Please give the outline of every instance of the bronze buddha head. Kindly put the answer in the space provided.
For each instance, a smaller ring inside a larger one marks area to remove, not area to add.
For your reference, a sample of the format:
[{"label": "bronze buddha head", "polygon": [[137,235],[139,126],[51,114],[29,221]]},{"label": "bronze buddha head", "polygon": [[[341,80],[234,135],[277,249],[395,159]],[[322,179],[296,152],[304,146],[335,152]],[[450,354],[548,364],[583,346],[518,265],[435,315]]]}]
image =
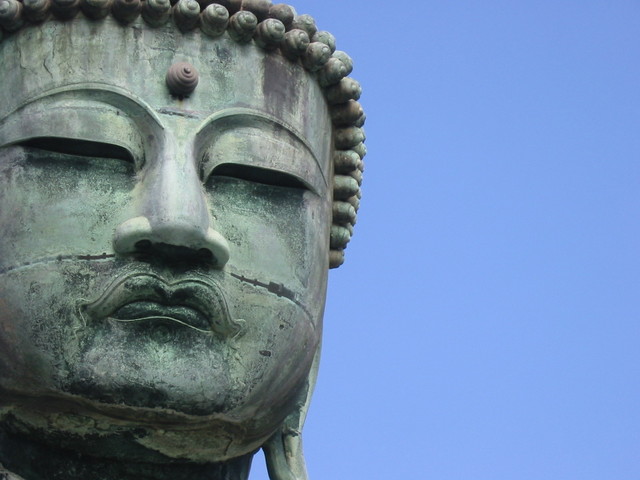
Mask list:
[{"label": "bronze buddha head", "polygon": [[[0,381],[4,441],[0,443],[0,463],[29,480],[43,476],[18,451],[74,453],[79,471],[89,463],[147,465],[150,470],[181,479],[173,467],[210,468],[207,478],[246,478],[252,454],[265,447],[272,478],[305,478],[299,439],[317,366],[328,268],[340,265],[355,222],[365,150],[359,84],[348,77],[352,67],[348,55],[336,51],[333,36],[317,30],[312,18],[266,0],[211,3],[183,0],[173,5],[166,0],[0,1],[2,85],[0,103]],[[67,477],[123,478],[134,470],[112,467]]]}]

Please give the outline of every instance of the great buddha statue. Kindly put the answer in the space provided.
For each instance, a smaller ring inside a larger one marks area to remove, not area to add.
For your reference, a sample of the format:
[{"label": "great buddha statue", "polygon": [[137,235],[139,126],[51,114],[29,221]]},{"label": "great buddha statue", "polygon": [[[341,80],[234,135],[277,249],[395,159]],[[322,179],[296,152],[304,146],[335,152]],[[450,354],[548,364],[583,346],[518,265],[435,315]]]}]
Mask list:
[{"label": "great buddha statue", "polygon": [[307,479],[302,449],[302,429],[317,371],[328,270],[340,265],[355,223],[365,151],[359,83],[349,77],[353,65],[347,53],[337,51],[334,36],[318,29],[310,15],[298,15],[292,7],[263,0],[142,0],[0,0],[0,465],[0,478],[32,480],[247,480],[253,455],[263,448],[272,480]]}]

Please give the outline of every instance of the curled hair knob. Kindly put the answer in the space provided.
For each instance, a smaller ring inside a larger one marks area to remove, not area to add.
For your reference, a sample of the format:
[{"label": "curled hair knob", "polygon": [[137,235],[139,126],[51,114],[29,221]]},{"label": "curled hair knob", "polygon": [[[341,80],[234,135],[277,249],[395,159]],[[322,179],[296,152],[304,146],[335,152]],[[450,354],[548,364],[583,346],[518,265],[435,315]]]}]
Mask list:
[{"label": "curled hair knob", "polygon": [[314,72],[322,68],[328,61],[331,55],[330,48],[325,44],[318,42],[311,42],[308,47],[302,59],[303,66],[308,70]]},{"label": "curled hair knob", "polygon": [[204,9],[201,16],[201,30],[206,34],[212,37],[217,37],[223,34],[227,28],[229,20],[229,12],[225,7],[219,4],[211,4]]},{"label": "curled hair knob", "polygon": [[199,75],[197,70],[190,64],[186,62],[180,62],[171,66],[168,71],[166,77],[166,82],[171,94],[179,98],[187,97],[196,89],[199,79]]},{"label": "curled hair knob", "polygon": [[351,239],[351,233],[347,227],[338,225],[332,225],[330,232],[330,245],[331,249],[340,249],[344,248],[348,244]]},{"label": "curled hair knob", "polygon": [[332,122],[337,126],[349,126],[353,125],[364,115],[364,111],[361,105],[357,101],[351,100],[346,103],[338,105],[334,105],[331,111]]},{"label": "curled hair knob", "polygon": [[344,263],[345,259],[345,255],[343,250],[331,250],[329,257],[329,268],[334,269],[340,267]]},{"label": "curled hair knob", "polygon": [[131,22],[137,18],[141,11],[142,5],[140,0],[114,0],[112,7],[112,13],[115,18],[121,22],[126,24]]},{"label": "curled hair knob", "polygon": [[257,18],[251,11],[239,11],[230,18],[228,32],[230,37],[238,43],[247,43],[252,39],[258,23]]},{"label": "curled hair knob", "polygon": [[170,0],[146,0],[143,5],[142,14],[143,19],[151,26],[159,26],[165,24],[170,17],[171,11],[171,4]]},{"label": "curled hair knob", "polygon": [[336,50],[336,40],[334,36],[330,33],[326,31],[319,31],[315,33],[312,39],[313,42],[318,42],[323,43],[329,47],[333,54]]},{"label": "curled hair knob", "polygon": [[347,77],[341,79],[338,83],[329,87],[325,91],[325,93],[328,103],[332,105],[344,103],[350,100],[357,100],[360,98],[362,91],[360,84],[352,78]]},{"label": "curled hair knob", "polygon": [[356,218],[356,211],[353,205],[350,203],[342,201],[337,201],[333,203],[333,217],[334,221],[341,223],[350,224],[355,224]]},{"label": "curled hair knob", "polygon": [[346,175],[334,175],[334,200],[346,200],[351,197],[357,195],[360,189],[358,184],[356,180],[350,176]]},{"label": "curled hair knob", "polygon": [[359,186],[363,185],[362,184],[363,178],[363,171],[358,169],[355,170],[349,173],[349,175],[356,180]]},{"label": "curled hair knob", "polygon": [[362,159],[366,156],[367,152],[367,148],[363,141],[353,147],[352,150],[356,152],[360,157]]},{"label": "curled hair knob", "polygon": [[334,154],[333,158],[334,162],[334,167],[335,173],[340,174],[345,174],[357,169],[358,165],[361,160],[359,156],[355,151],[351,150],[337,150]]},{"label": "curled hair knob", "polygon": [[177,4],[174,5],[173,10],[173,17],[179,29],[184,32],[195,29],[198,25],[200,18],[200,4],[195,0],[179,0]]},{"label": "curled hair knob", "polygon": [[356,194],[355,196],[349,197],[346,201],[352,205],[357,213],[360,207],[360,199]]},{"label": "curled hair knob", "polygon": [[67,20],[72,18],[76,16],[80,9],[80,0],[52,0],[51,9],[55,17],[61,20]]},{"label": "curled hair knob", "polygon": [[296,15],[295,10],[290,6],[286,4],[280,4],[272,5],[269,10],[268,16],[271,18],[275,18],[279,20],[284,24],[286,29],[290,30],[294,19]]},{"label": "curled hair knob", "polygon": [[263,48],[268,50],[277,48],[285,37],[285,26],[280,20],[269,18],[260,23],[257,28],[255,38],[256,44]]},{"label": "curled hair knob", "polygon": [[285,33],[284,39],[281,44],[281,50],[284,55],[291,60],[295,60],[305,53],[310,43],[310,39],[306,31],[299,29],[292,29]]},{"label": "curled hair knob", "polygon": [[84,0],[81,6],[83,13],[88,17],[94,20],[105,18],[109,13],[112,6],[113,0]]},{"label": "curled hair knob", "polygon": [[352,73],[353,69],[353,61],[351,57],[343,51],[336,51],[333,53],[333,57],[336,58],[342,62],[345,66],[347,70],[346,76],[350,75]]},{"label": "curled hair knob", "polygon": [[347,74],[347,68],[342,61],[332,56],[321,69],[318,73],[317,79],[320,85],[324,87],[334,85],[341,81]]},{"label": "curled hair knob", "polygon": [[243,0],[241,5],[241,9],[250,11],[255,14],[259,22],[267,18],[272,4],[271,0]]},{"label": "curled hair knob", "polygon": [[294,17],[291,28],[296,28],[301,29],[306,31],[310,38],[314,38],[313,37],[317,31],[317,27],[315,21],[309,14],[297,15],[299,16]]},{"label": "curled hair knob", "polygon": [[0,25],[8,31],[16,31],[24,24],[23,11],[23,4],[17,0],[0,0]]},{"label": "curled hair knob", "polygon": [[36,23],[41,22],[45,20],[49,17],[51,5],[51,0],[23,0],[23,6],[24,8],[23,13],[26,18],[31,22]]},{"label": "curled hair knob", "polygon": [[365,141],[365,134],[363,129],[358,127],[349,127],[347,128],[340,128],[336,129],[335,134],[335,145],[337,149],[348,149],[353,148],[357,145]]}]

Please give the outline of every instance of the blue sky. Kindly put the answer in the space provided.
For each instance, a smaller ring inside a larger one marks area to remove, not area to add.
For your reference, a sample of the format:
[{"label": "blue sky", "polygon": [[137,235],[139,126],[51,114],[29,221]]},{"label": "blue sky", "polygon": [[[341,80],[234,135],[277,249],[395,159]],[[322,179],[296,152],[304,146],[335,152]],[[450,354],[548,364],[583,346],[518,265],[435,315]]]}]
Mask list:
[{"label": "blue sky", "polygon": [[[363,84],[369,152],[358,225],[344,267],[331,272],[321,373],[305,432],[305,448],[311,479],[548,480],[637,480],[640,476],[640,257],[640,4],[635,0],[440,1],[400,2],[349,0],[295,1],[299,13],[312,13],[321,28],[331,31],[357,64],[353,76]],[[256,458],[252,480],[266,479],[261,458]]]}]

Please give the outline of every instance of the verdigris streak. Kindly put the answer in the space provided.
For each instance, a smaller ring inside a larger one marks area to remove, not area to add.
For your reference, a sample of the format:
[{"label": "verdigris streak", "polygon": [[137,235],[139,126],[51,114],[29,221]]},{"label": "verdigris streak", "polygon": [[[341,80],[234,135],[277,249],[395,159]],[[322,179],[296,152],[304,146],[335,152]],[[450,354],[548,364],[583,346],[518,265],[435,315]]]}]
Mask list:
[{"label": "verdigris streak", "polygon": [[6,477],[26,480],[247,479],[253,455],[263,448],[272,480],[307,479],[302,449],[302,428],[316,376],[328,269],[341,265],[355,224],[365,152],[360,85],[350,77],[352,59],[337,49],[332,34],[318,30],[312,17],[266,0],[230,0],[212,4],[190,0],[0,0],[0,326],[0,460]]}]

